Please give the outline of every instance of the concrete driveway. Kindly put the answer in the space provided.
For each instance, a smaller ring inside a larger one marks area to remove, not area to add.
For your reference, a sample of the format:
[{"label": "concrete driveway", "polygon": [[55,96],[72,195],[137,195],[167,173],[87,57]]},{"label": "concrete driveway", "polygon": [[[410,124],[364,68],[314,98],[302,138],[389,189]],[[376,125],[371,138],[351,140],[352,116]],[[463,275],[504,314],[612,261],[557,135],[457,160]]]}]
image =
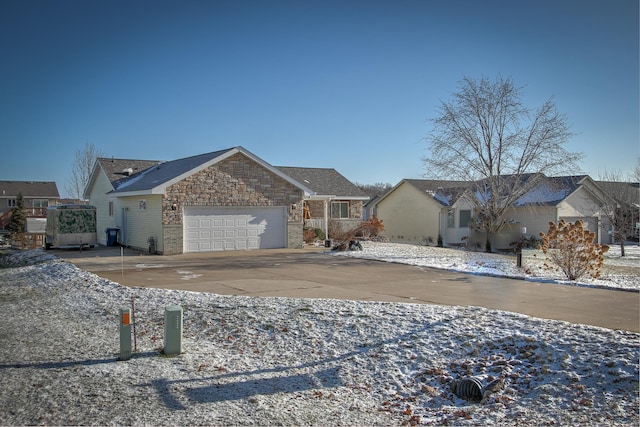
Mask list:
[{"label": "concrete driveway", "polygon": [[536,317],[593,325],[608,328],[640,332],[639,315],[640,296],[637,292],[619,291],[488,277],[376,261],[334,256],[326,253],[324,248],[286,249],[222,252],[168,256],[146,255],[117,247],[98,247],[80,252],[73,250],[55,250],[55,254],[85,270],[127,286],[174,289],[230,295],[344,299],[449,305],[476,306],[521,313]]}]

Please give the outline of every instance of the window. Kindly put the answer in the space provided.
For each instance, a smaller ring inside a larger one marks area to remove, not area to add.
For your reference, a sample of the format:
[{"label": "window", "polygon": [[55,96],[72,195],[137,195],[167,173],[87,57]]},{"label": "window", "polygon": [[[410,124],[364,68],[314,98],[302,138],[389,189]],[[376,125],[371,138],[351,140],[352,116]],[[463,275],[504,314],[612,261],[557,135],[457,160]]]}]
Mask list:
[{"label": "window", "polygon": [[7,206],[10,207],[15,207],[16,205],[16,199],[7,199]]},{"label": "window", "polygon": [[48,207],[48,200],[44,199],[36,199],[32,200],[32,207],[37,208],[44,208]]},{"label": "window", "polygon": [[449,209],[447,213],[447,227],[450,228],[455,228],[455,210],[453,209]]},{"label": "window", "polygon": [[470,226],[471,214],[471,210],[460,210],[459,213],[459,227],[462,228],[467,228]]},{"label": "window", "polygon": [[109,201],[108,206],[109,217],[110,216],[114,216],[114,208],[113,201]]},{"label": "window", "polygon": [[331,217],[334,218],[349,218],[349,203],[347,202],[332,202],[331,205]]},{"label": "window", "polygon": [[145,211],[146,209],[146,200],[139,200],[139,210],[141,211]]}]

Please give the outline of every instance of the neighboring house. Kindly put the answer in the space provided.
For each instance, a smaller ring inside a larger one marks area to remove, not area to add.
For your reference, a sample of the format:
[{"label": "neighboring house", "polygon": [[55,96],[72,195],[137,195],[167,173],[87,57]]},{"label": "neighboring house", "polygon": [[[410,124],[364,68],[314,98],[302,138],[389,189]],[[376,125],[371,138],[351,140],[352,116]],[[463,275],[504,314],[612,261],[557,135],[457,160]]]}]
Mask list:
[{"label": "neighboring house", "polygon": [[[472,226],[475,211],[474,194],[475,183],[450,181],[414,180],[406,179],[398,184],[377,203],[378,217],[383,221],[385,228],[383,233],[390,241],[423,244],[436,244],[440,235],[445,246],[470,245],[484,247],[485,234],[474,230]],[[539,232],[548,232],[549,222],[556,222],[562,219],[572,222],[582,219],[589,230],[596,232],[598,243],[610,243],[610,229],[601,210],[602,200],[608,197],[589,176],[543,177],[534,187],[517,200],[505,214],[503,229],[494,238],[493,247],[498,250],[509,249],[511,244],[522,237],[539,237]]]},{"label": "neighboring house", "polygon": [[363,221],[373,217],[377,217],[377,203],[383,195],[376,195],[371,198],[364,204],[363,211]]},{"label": "neighboring house", "polygon": [[370,198],[367,194],[334,169],[322,168],[288,167],[278,166],[276,168],[311,190],[311,192],[305,192],[304,199],[304,209],[305,227],[323,229],[327,238],[332,238],[329,234],[329,221],[336,221],[343,230],[348,230],[356,227],[363,219],[363,204]]},{"label": "neighboring house", "polygon": [[[381,234],[393,242],[402,242],[420,244],[431,244],[435,245],[439,234],[445,235],[447,215],[447,208],[452,206],[468,186],[467,182],[461,182],[434,180],[404,179],[379,199],[376,205],[377,217],[383,221],[384,230]],[[462,236],[456,236],[452,234],[447,243],[459,242]]]},{"label": "neighboring house", "polygon": [[18,194],[22,194],[27,218],[46,218],[46,207],[58,204],[60,196],[55,182],[17,181],[0,181],[0,229],[4,229],[8,225],[11,213],[16,204]]},{"label": "neighboring house", "polygon": [[[635,182],[595,181],[598,186],[615,200],[617,206],[615,216],[618,220],[622,220],[626,225],[630,225],[629,229],[633,228],[632,233],[628,237],[638,241],[640,238],[640,183]],[[629,218],[625,218],[625,215],[629,215]],[[614,238],[618,239],[614,232]]]},{"label": "neighboring house", "polygon": [[107,244],[109,233],[117,229],[117,241],[123,245],[142,249],[153,248],[163,254],[268,248],[301,247],[303,230],[303,194],[314,192],[242,147],[235,147],[218,151],[166,162],[99,158],[96,162],[84,196],[97,208],[98,244]]}]

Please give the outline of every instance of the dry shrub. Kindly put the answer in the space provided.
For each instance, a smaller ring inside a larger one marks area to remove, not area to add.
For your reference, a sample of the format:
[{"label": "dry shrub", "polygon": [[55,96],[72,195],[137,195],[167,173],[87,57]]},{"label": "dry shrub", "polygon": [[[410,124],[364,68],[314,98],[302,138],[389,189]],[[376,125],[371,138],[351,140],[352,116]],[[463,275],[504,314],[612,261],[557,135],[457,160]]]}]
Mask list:
[{"label": "dry shrub", "polygon": [[342,251],[349,249],[350,245],[350,242],[355,240],[356,236],[365,235],[368,237],[377,236],[384,228],[383,221],[374,216],[364,221],[360,222],[355,228],[346,231],[342,230],[340,223],[334,221],[334,229],[332,233],[332,222],[329,222],[330,234],[337,242],[332,249]]},{"label": "dry shrub", "polygon": [[579,220],[574,223],[568,223],[562,220],[558,224],[550,222],[548,233],[540,233],[542,240],[541,250],[547,257],[545,268],[562,271],[569,280],[576,280],[586,274],[594,278],[599,278],[604,261],[604,253],[608,252],[609,246],[594,243],[595,233],[584,228],[583,222]]}]

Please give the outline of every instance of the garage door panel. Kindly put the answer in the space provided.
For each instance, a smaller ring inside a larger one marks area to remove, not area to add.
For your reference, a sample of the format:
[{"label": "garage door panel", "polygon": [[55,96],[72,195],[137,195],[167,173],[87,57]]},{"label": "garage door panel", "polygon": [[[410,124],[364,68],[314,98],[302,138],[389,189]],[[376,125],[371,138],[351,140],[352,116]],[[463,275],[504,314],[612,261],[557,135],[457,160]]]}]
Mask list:
[{"label": "garage door panel", "polygon": [[239,250],[286,247],[286,209],[282,207],[246,207],[224,208],[200,207],[185,207],[184,218],[185,229],[184,234],[184,247],[186,252],[203,252],[225,250]]}]

